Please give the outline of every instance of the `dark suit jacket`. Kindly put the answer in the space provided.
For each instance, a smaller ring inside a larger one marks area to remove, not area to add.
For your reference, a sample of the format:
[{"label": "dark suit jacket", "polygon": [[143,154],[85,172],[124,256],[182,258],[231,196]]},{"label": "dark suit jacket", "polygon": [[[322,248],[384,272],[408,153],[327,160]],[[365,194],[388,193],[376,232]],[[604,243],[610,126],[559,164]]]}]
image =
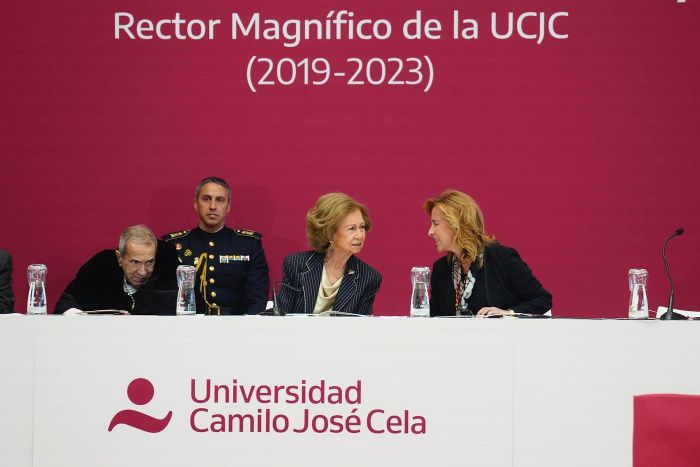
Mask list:
[{"label": "dark suit jacket", "polygon": [[177,286],[176,269],[179,264],[174,246],[159,239],[154,270],[149,280],[133,295],[134,301],[123,291],[123,271],[119,265],[114,250],[104,250],[98,253],[82,266],[73,281],[67,286],[55,308],[54,314],[62,313],[71,308],[86,310],[114,309],[127,311],[133,314],[174,314],[177,300]]},{"label": "dark suit jacket", "polygon": [[12,259],[10,253],[4,250],[0,250],[0,313],[12,313],[14,310],[14,296],[12,286]]},{"label": "dark suit jacket", "polygon": [[[307,251],[293,254],[286,257],[283,264],[283,283],[297,290],[292,289],[283,285],[280,290],[279,299],[279,305],[282,310],[288,313],[313,313],[320,285],[323,266],[324,254],[316,251]],[[333,307],[334,311],[368,315],[372,314],[372,304],[381,284],[382,279],[380,273],[353,255],[349,258],[341,285]]]},{"label": "dark suit jacket", "polygon": [[[552,296],[534,276],[528,266],[520,257],[516,250],[499,244],[495,244],[485,247],[483,268],[476,270],[474,287],[468,303],[470,312],[476,313],[483,307],[492,306],[504,309],[511,309],[518,313],[543,314],[552,308]],[[431,279],[431,316],[446,316],[455,314],[455,291],[452,275],[452,270],[446,256],[434,263]]]}]

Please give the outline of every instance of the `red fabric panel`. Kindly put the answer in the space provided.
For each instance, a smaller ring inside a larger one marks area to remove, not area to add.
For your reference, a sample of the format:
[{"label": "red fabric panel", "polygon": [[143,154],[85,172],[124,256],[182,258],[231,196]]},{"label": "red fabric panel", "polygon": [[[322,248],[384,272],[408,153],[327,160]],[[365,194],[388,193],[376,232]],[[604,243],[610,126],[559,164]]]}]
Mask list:
[{"label": "red fabric panel", "polygon": [[700,465],[700,396],[694,395],[662,394],[634,396],[634,436],[633,447],[634,467],[696,467]]}]

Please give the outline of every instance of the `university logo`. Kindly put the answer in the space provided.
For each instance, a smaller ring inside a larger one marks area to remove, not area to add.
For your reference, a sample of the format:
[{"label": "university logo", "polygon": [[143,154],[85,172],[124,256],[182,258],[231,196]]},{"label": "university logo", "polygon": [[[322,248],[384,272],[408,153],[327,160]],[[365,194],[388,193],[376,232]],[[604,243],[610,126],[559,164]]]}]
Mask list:
[{"label": "university logo", "polygon": [[[140,430],[151,433],[157,433],[163,431],[167,426],[172,418],[173,412],[169,411],[165,417],[161,419],[146,414],[136,410],[126,409],[115,414],[110,423],[108,429],[111,432],[117,425],[127,425]],[[148,379],[142,378],[137,378],[130,382],[127,389],[127,395],[130,401],[137,405],[145,405],[153,399],[154,393],[154,389],[153,385]]]}]

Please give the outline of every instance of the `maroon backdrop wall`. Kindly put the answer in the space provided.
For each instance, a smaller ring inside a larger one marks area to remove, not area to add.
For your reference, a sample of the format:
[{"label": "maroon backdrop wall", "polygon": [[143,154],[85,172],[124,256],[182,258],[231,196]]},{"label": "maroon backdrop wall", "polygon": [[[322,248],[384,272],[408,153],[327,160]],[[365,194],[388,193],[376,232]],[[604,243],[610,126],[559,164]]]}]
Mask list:
[{"label": "maroon backdrop wall", "polygon": [[[680,226],[687,232],[669,246],[679,308],[700,309],[698,257],[700,238],[698,175],[700,88],[700,2],[667,0],[493,1],[336,1],[62,2],[10,0],[3,9],[0,103],[2,228],[0,246],[14,253],[17,310],[26,308],[26,265],[37,261],[49,265],[50,308],[79,266],[98,249],[115,246],[120,231],[127,225],[144,222],[160,234],[196,225],[190,199],[197,179],[212,174],[227,178],[235,188],[230,225],[262,231],[273,280],[279,279],[283,256],[305,248],[304,214],[321,193],[342,190],[368,205],[375,224],[361,257],[382,272],[385,280],[374,307],[381,314],[407,314],[410,294],[409,272],[412,265],[431,265],[438,255],[427,236],[428,220],[421,207],[424,200],[451,186],[472,194],[485,212],[487,229],[508,245],[516,247],[554,297],[554,313],[560,316],[626,316],[628,268],[645,266],[650,272],[649,296],[652,307],[665,303],[668,291],[659,249],[665,237]],[[274,58],[325,58],[349,72],[346,58],[430,57],[435,79],[428,93],[418,86],[348,86],[344,77],[322,86],[270,86],[251,93],[246,82],[246,66],[252,55]],[[390,19],[394,31],[390,40],[308,40],[291,49],[274,40],[230,39],[231,14],[260,12],[262,19],[325,18],[330,10],[352,9],[356,18]],[[222,18],[215,40],[115,40],[113,15],[120,10],[141,18]],[[516,37],[497,41],[490,32],[490,14],[495,11],[504,24],[509,12],[568,12],[555,25],[568,39],[545,38],[542,44]],[[403,39],[400,25],[418,11],[443,23],[441,40]],[[452,39],[452,10],[479,22],[479,38]]]}]

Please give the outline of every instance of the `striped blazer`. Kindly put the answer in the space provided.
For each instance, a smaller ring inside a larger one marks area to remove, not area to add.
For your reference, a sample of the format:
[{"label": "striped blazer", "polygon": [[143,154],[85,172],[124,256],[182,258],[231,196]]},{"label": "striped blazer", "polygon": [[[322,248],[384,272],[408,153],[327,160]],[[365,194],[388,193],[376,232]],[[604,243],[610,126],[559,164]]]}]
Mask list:
[{"label": "striped blazer", "polygon": [[[305,251],[290,255],[285,258],[283,264],[283,276],[279,296],[279,307],[287,313],[313,313],[320,285],[323,266],[324,254],[316,251]],[[364,262],[352,255],[347,262],[345,273],[333,307],[335,311],[368,315],[372,315],[372,304],[381,284],[382,279],[380,273]]]}]

